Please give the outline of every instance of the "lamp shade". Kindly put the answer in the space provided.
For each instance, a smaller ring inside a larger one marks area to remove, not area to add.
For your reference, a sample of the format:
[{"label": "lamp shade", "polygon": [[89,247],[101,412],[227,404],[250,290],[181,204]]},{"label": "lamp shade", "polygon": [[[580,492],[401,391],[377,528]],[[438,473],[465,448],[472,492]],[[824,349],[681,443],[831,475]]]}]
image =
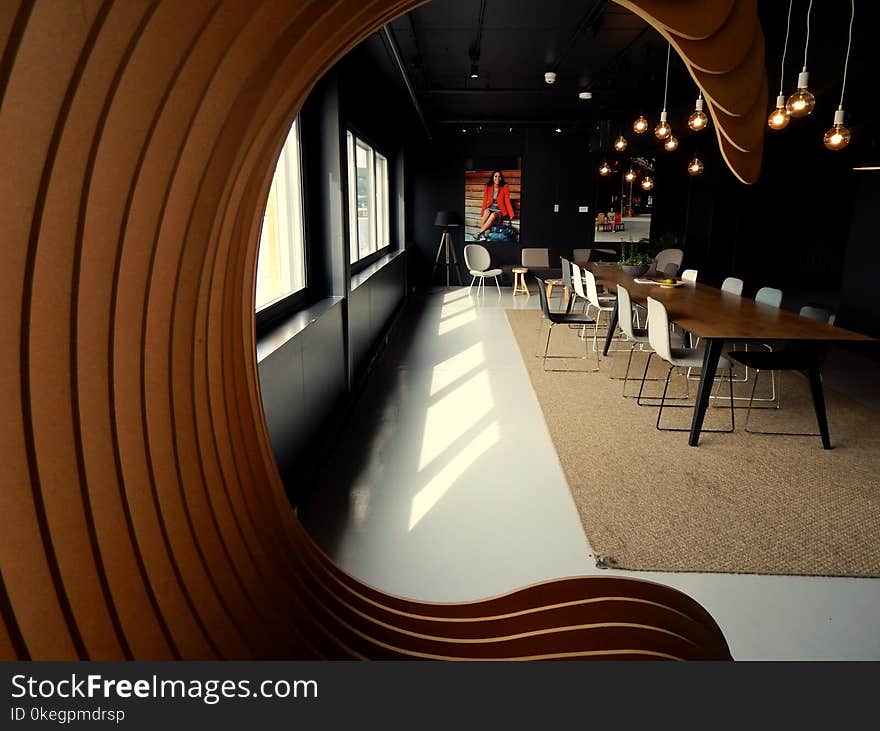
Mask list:
[{"label": "lamp shade", "polygon": [[434,225],[438,227],[456,227],[461,225],[457,212],[453,211],[439,211],[436,213]]}]

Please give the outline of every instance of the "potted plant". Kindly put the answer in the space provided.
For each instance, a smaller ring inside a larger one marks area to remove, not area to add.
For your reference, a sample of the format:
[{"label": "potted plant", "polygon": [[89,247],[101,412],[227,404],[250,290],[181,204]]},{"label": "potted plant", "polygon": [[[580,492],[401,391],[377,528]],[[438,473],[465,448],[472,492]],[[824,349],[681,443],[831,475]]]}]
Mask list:
[{"label": "potted plant", "polygon": [[653,260],[653,256],[649,252],[644,249],[643,242],[634,242],[630,239],[621,243],[621,258],[619,264],[621,270],[626,274],[633,277],[641,276],[647,272]]}]

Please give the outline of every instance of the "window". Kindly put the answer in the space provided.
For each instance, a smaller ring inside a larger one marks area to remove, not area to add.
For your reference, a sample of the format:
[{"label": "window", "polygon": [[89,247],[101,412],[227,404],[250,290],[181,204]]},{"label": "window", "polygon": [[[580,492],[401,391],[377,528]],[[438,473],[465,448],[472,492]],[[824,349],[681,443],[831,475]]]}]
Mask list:
[{"label": "window", "polygon": [[257,312],[306,287],[304,243],[303,204],[298,119],[293,124],[278,161],[268,197],[261,233],[258,257],[255,308]]},{"label": "window", "polygon": [[348,130],[347,135],[347,155],[349,175],[349,194],[350,262],[356,262],[391,244],[390,227],[389,179],[387,159]]}]

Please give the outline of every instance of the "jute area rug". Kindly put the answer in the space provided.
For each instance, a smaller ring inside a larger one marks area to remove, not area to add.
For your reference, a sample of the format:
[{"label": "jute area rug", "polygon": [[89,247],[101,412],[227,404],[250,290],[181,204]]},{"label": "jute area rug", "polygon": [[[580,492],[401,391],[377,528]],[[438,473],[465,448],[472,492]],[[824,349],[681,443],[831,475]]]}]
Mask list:
[{"label": "jute area rug", "polygon": [[[538,312],[508,309],[507,316],[545,418],[587,536],[601,566],[637,570],[880,577],[880,416],[825,388],[833,450],[822,450],[819,437],[758,435],[744,432],[746,408],[736,409],[736,432],[727,434],[703,433],[699,448],[688,447],[688,433],[656,431],[657,408],[639,407],[634,399],[622,398],[622,381],[608,378],[624,372],[627,353],[608,353],[598,373],[545,373],[536,354]],[[779,431],[817,431],[807,381],[798,374],[785,374],[782,386],[782,409],[753,410],[749,428]],[[554,326],[550,352],[584,355],[584,343],[566,326]],[[707,414],[705,428],[729,427],[729,401],[716,399]],[[663,411],[663,426],[689,427],[690,407]],[[595,355],[591,360],[566,359],[548,362],[551,367],[596,367]],[[685,377],[674,375],[670,394],[684,396]],[[646,356],[637,352],[632,369],[641,376]],[[768,395],[769,375],[762,373],[758,395]],[[737,385],[735,395],[749,395],[751,382]],[[665,376],[666,366],[660,363],[649,375]],[[663,382],[646,384],[658,396]],[[697,381],[690,382],[691,404]],[[635,394],[637,382],[627,385]]]}]

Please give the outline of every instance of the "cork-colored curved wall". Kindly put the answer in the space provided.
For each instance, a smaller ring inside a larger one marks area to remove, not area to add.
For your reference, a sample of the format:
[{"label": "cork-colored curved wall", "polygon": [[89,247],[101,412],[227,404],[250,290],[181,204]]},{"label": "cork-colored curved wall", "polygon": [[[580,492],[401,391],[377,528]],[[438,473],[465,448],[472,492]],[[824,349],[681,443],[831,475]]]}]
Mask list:
[{"label": "cork-colored curved wall", "polygon": [[706,108],[712,117],[722,156],[733,174],[743,183],[754,183],[760,173],[768,98],[764,38],[757,10],[757,0],[613,0],[618,4],[634,12],[655,27],[670,43],[680,56],[692,78],[706,99]]},{"label": "cork-colored curved wall", "polygon": [[698,604],[675,590],[642,581],[607,577],[560,579],[482,602],[435,605],[394,598],[365,586],[334,567],[305,534],[286,500],[270,450],[261,408],[254,350],[253,286],[260,217],[273,166],[289,125],[314,82],[351,47],[393,17],[418,5],[417,0],[83,0],[76,2],[7,0],[0,7],[0,142],[0,226],[4,235],[0,255],[0,394],[3,402],[0,504],[0,659],[103,659],[359,657],[520,658],[551,657],[728,658],[728,648],[715,622]]}]

